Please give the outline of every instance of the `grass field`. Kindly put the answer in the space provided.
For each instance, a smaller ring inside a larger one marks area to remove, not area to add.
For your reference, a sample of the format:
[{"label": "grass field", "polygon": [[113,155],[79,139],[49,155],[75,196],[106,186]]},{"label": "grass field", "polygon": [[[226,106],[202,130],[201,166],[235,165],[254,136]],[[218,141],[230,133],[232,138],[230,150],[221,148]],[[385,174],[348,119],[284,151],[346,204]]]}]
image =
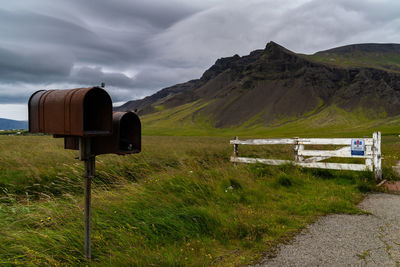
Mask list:
[{"label": "grass field", "polygon": [[[276,244],[284,241],[321,215],[333,213],[359,213],[355,205],[361,200],[363,193],[374,189],[374,183],[371,173],[344,172],[301,169],[290,166],[234,165],[228,161],[233,149],[227,137],[190,137],[144,136],[142,153],[128,156],[105,155],[97,157],[97,176],[94,182],[93,197],[92,266],[152,266],[194,265],[199,266],[242,266],[261,259],[265,252],[271,252]],[[83,164],[75,159],[76,151],[63,150],[62,139],[54,139],[49,136],[0,136],[0,265],[61,266],[87,265],[83,255]],[[399,148],[398,136],[383,136],[384,174],[387,178],[393,177],[388,167],[398,159],[396,153]],[[241,149],[242,154],[260,153],[281,158],[291,157],[292,147],[269,148],[260,146],[259,151]]]},{"label": "grass field", "polygon": [[360,109],[349,112],[333,105],[325,108],[321,110],[317,109],[306,114],[301,117],[283,117],[278,119],[270,125],[265,125],[261,123],[257,123],[257,115],[245,123],[231,128],[215,128],[210,118],[206,119],[199,115],[193,116],[204,104],[194,102],[192,103],[169,109],[161,110],[155,113],[146,115],[142,118],[142,122],[145,127],[143,132],[145,135],[160,136],[214,136],[227,137],[231,138],[235,136],[244,137],[298,137],[341,137],[356,136],[360,137],[367,136],[371,137],[374,131],[381,131],[383,135],[397,135],[400,131],[400,116],[392,117],[388,117],[382,112],[376,110]]}]

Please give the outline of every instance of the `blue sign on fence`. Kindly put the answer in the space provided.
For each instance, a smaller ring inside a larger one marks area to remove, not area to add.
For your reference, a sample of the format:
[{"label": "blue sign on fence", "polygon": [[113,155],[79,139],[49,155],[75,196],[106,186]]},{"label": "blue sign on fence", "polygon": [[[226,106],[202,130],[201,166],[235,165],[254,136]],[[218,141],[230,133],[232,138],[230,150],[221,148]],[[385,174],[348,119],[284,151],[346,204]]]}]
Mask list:
[{"label": "blue sign on fence", "polygon": [[351,155],[362,156],[366,155],[365,154],[365,139],[352,139],[351,144]]}]

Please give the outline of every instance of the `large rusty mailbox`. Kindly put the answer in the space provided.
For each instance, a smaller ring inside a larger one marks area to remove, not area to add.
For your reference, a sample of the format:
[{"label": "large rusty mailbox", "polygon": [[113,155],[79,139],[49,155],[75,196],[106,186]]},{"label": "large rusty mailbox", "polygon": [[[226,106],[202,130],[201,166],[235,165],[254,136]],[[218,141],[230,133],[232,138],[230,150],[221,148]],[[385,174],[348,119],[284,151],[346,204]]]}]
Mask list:
[{"label": "large rusty mailbox", "polygon": [[[113,112],[113,134],[110,136],[93,137],[91,140],[90,150],[93,155],[107,154],[110,153],[122,155],[135,153],[139,153],[141,150],[141,125],[139,117],[134,112]],[[67,149],[78,150],[79,148],[79,137],[65,137],[64,147]]]},{"label": "large rusty mailbox", "polygon": [[29,132],[36,133],[48,133],[53,134],[57,137],[70,136],[79,136],[84,137],[108,135],[112,134],[112,105],[111,98],[105,90],[99,87],[94,87],[90,88],[82,88],[67,90],[41,90],[34,93],[30,98],[28,103],[29,119]]}]

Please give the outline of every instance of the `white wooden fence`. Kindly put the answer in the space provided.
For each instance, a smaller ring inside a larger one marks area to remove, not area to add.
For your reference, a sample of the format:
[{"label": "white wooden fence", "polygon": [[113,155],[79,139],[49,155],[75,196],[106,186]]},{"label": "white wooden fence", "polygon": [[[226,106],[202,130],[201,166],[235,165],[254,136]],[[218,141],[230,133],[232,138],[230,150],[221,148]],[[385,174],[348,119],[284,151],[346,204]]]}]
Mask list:
[{"label": "white wooden fence", "polygon": [[[340,170],[367,171],[374,171],[376,180],[382,180],[381,155],[381,132],[374,132],[372,138],[364,138],[365,146],[365,151],[364,155],[352,155],[351,150],[351,143],[354,138],[297,138],[275,139],[260,139],[240,140],[236,136],[234,140],[230,140],[230,144],[234,144],[234,154],[231,158],[231,162],[240,163],[262,163],[272,165],[292,164],[303,167],[310,168],[316,168]],[[257,158],[239,157],[238,145],[272,145],[279,144],[294,145],[294,161],[289,160],[267,159]],[[334,163],[320,162],[332,157],[341,158],[365,158],[365,164]],[[335,150],[308,150],[304,149],[304,145],[334,145],[345,146]]]}]

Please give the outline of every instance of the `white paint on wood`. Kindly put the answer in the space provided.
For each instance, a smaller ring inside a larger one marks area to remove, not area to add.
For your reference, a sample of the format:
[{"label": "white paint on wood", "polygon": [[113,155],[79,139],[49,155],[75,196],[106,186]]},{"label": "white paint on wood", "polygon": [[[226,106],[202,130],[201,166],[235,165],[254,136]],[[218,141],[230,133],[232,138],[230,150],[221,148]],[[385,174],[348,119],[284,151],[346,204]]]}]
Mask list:
[{"label": "white paint on wood", "polygon": [[[351,140],[352,138],[298,138],[299,144],[312,145],[351,145]],[[366,145],[372,145],[373,143],[372,139],[369,138],[365,138],[365,141]]]},{"label": "white paint on wood", "polygon": [[[298,151],[300,152],[304,151],[304,145],[298,145]],[[304,157],[300,154],[298,154],[298,161],[304,161]]]},{"label": "white paint on wood", "polygon": [[316,162],[328,159],[331,157],[310,157],[312,158],[308,158],[304,160],[302,161],[304,162]]},{"label": "white paint on wood", "polygon": [[342,157],[346,158],[350,157],[363,158],[372,158],[372,153],[370,154],[365,153],[365,155],[364,156],[358,155],[351,155],[351,150],[350,146],[342,148],[341,148],[337,150],[307,150],[299,151],[299,155],[305,156],[324,157]]},{"label": "white paint on wood", "polygon": [[373,169],[373,160],[371,158],[367,158],[365,161],[365,165],[371,167],[369,168]]},{"label": "white paint on wood", "polygon": [[373,134],[373,138],[374,144],[372,149],[373,155],[373,162],[375,178],[377,180],[381,180],[382,178],[382,174],[381,159],[382,161],[381,152],[381,134],[380,132],[376,132],[374,133]]},{"label": "white paint on wood", "polygon": [[299,152],[304,150],[304,145],[299,145],[298,142],[298,138],[295,138],[296,140],[294,147],[294,158],[295,162],[299,162],[304,160],[304,157],[300,154],[298,153],[301,153]]},{"label": "white paint on wood", "polygon": [[318,168],[327,169],[342,170],[365,171],[372,171],[372,168],[363,164],[356,164],[336,163],[332,163],[312,162],[308,163],[304,162],[296,162],[288,160],[265,159],[259,158],[236,157],[231,157],[231,162],[242,163],[261,163],[269,165],[275,165],[292,164],[303,167],[310,168]]},{"label": "white paint on wood", "polygon": [[[234,156],[237,157],[238,155],[238,144],[234,144]],[[238,136],[235,136],[235,140],[238,140]]]},{"label": "white paint on wood", "polygon": [[366,145],[365,148],[365,154],[367,155],[371,155],[372,158],[373,154],[372,149],[373,145]]},{"label": "white paint on wood", "polygon": [[269,165],[277,165],[292,164],[293,162],[294,161],[286,160],[267,159],[257,158],[238,157],[231,157],[231,162],[244,163],[261,163]]},{"label": "white paint on wood", "polygon": [[[281,139],[260,139],[238,140],[230,140],[230,144],[247,145],[262,145],[283,144],[295,144],[298,142],[299,145],[351,145],[352,138],[296,138],[285,138]],[[370,138],[365,138],[365,142],[367,146],[373,144],[373,140]]]},{"label": "white paint on wood", "polygon": [[337,170],[344,170],[363,171],[371,171],[373,170],[369,167],[363,164],[357,164],[337,163],[332,163],[316,162],[306,163],[298,162],[300,163],[295,163],[295,165],[303,167],[312,168],[332,169]]},{"label": "white paint on wood", "polygon": [[293,139],[251,139],[249,140],[230,140],[230,144],[253,145],[265,145],[284,144],[295,144],[295,140]]},{"label": "white paint on wood", "polygon": [[[261,139],[239,140],[236,136],[235,140],[230,140],[230,144],[234,144],[234,156],[230,158],[232,162],[247,163],[262,163],[272,165],[292,164],[303,167],[310,168],[316,168],[342,170],[365,171],[374,171],[376,179],[381,179],[382,175],[381,162],[381,134],[379,132],[373,134],[373,138],[365,138],[365,156],[359,156],[351,155],[351,140],[354,138],[295,138],[273,139]],[[238,157],[238,144],[245,145],[268,145],[281,144],[283,145],[294,144],[294,161],[287,160],[267,159],[256,158]],[[365,164],[330,163],[318,162],[329,158],[331,157],[355,158],[365,158]],[[347,146],[334,150],[304,150],[304,145],[338,145]],[[305,159],[304,157],[311,157]]]}]

